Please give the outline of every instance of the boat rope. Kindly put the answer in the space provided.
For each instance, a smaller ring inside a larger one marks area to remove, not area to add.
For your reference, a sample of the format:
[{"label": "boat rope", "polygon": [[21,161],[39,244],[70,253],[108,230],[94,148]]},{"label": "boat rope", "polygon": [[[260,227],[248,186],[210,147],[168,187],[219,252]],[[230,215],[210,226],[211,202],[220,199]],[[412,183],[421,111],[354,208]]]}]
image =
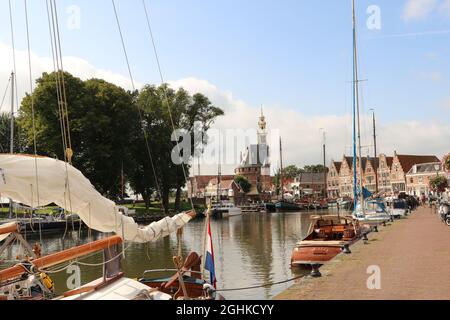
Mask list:
[{"label": "boat rope", "polygon": [[[30,86],[30,99],[32,115],[32,121],[33,141],[35,169],[36,188],[37,194],[37,207],[40,207],[39,182],[37,152],[36,126],[35,115],[34,97],[33,93],[34,89],[33,86],[32,67],[31,56],[30,37],[29,26],[28,11],[27,0],[24,0],[25,17],[26,31],[27,44],[28,62],[29,82]],[[41,220],[39,218],[39,232],[40,244],[43,248],[42,233]],[[31,214],[31,221],[30,225],[32,224],[33,214],[33,210]],[[32,192],[33,194],[33,186],[31,186]]]},{"label": "boat rope", "polygon": [[10,77],[7,83],[7,88],[6,86],[5,92],[3,96],[2,101],[0,105],[0,110],[2,109],[4,102],[6,98],[6,96],[8,92],[11,81],[11,77]]},{"label": "boat rope", "polygon": [[[164,78],[160,61],[157,48],[156,43],[150,21],[150,17],[145,0],[142,0],[143,7],[146,19],[148,29],[155,57],[160,78],[164,96],[165,101],[167,106],[170,119],[173,131],[175,133],[176,129],[173,118],[170,102],[168,98],[167,88],[164,84],[166,83]],[[182,163],[181,165],[183,172],[184,178],[187,185],[189,183],[185,165]],[[191,209],[195,211],[195,209],[192,197],[188,197],[191,205]],[[180,156],[181,150],[177,140],[177,146],[178,156]]]},{"label": "boat rope", "polygon": [[[10,23],[10,27],[12,48],[13,66],[14,74],[17,74],[16,61],[15,39],[14,30],[14,24],[12,8],[11,0],[9,0],[9,9]],[[18,98],[17,81],[17,77],[15,77],[14,80],[14,84],[16,89],[15,94],[16,105],[18,108]]]},{"label": "boat rope", "polygon": [[[71,195],[68,166],[72,164],[73,151],[71,141],[67,99],[64,74],[63,59],[61,44],[59,29],[59,24],[56,4],[55,0],[46,0],[47,12],[52,55],[53,59],[54,73],[56,77],[56,91],[58,103],[58,107],[60,122],[62,141],[63,152],[65,163],[66,174],[65,179],[65,189],[67,193],[64,197],[64,203],[68,199],[70,212],[73,212],[72,207]],[[67,219],[66,221],[66,229],[64,235],[64,239],[67,233]],[[67,208],[66,203],[64,208]]]},{"label": "boat rope", "polygon": [[266,284],[262,285],[258,285],[246,287],[237,288],[225,289],[219,289],[215,291],[217,292],[224,292],[239,291],[250,290],[254,289],[271,287],[295,281],[305,277],[305,275],[301,275],[290,279],[277,282],[273,282]]},{"label": "boat rope", "polygon": [[[146,148],[149,158],[152,169],[152,172],[154,176],[156,187],[161,199],[161,207],[163,210],[162,198],[162,194],[156,171],[152,154],[150,147],[149,140],[147,132],[145,128],[142,124],[144,123],[142,113],[139,107],[137,109],[144,137]],[[111,0],[114,12],[116,22],[119,34],[121,41],[123,51],[127,66],[132,88],[135,93],[136,88],[134,79],[130,64],[130,60],[129,59],[121,26],[120,21],[117,10],[114,0]]]},{"label": "boat rope", "polygon": [[44,272],[50,274],[54,274],[62,272],[66,270],[71,266],[74,265],[78,265],[90,267],[96,267],[103,266],[110,263],[123,256],[127,250],[131,247],[131,244],[127,245],[129,246],[124,247],[124,249],[119,253],[110,259],[109,260],[98,263],[91,263],[83,262],[81,261],[86,260],[94,256],[99,254],[98,252],[92,254],[85,257],[81,260],[75,260],[70,262],[62,268],[54,270],[48,269],[50,270],[39,270],[39,272]]}]

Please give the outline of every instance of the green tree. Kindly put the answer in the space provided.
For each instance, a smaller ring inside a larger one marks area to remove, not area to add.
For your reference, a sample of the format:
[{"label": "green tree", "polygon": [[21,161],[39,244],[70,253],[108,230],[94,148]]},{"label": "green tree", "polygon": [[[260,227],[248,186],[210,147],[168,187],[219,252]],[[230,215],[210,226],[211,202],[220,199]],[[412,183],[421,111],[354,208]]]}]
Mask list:
[{"label": "green tree", "polygon": [[246,193],[250,192],[250,191],[252,187],[251,183],[248,180],[248,179],[242,176],[239,175],[235,177],[234,180],[237,185],[239,185],[243,192]]},{"label": "green tree", "polygon": [[[137,114],[133,103],[132,94],[115,85],[99,79],[84,81],[65,72],[64,77],[66,91],[71,140],[74,153],[72,161],[74,166],[81,170],[100,193],[116,201],[120,194],[122,164],[127,174],[132,165],[129,142],[135,134],[135,128],[137,124]],[[27,144],[32,146],[33,134],[31,102],[33,97],[35,112],[36,133],[38,154],[64,159],[64,152],[58,108],[55,73],[44,73],[41,78],[37,80],[37,85],[32,95],[28,94],[23,100],[20,110],[19,122],[26,133]]]},{"label": "green tree", "polygon": [[328,170],[327,168],[322,165],[308,165],[303,168],[304,172],[313,173],[322,173],[326,171],[324,170]]},{"label": "green tree", "polygon": [[[154,177],[153,190],[155,186],[161,194],[162,202],[164,209],[168,213],[170,191],[175,189],[175,209],[180,210],[182,188],[186,185],[184,171],[188,176],[192,151],[196,148],[194,136],[196,129],[206,133],[215,119],[223,114],[222,110],[212,105],[208,98],[200,94],[191,96],[184,89],[174,90],[165,85],[159,87],[147,85],[139,93],[136,103],[142,114],[141,132],[140,136],[147,137],[151,155],[153,159],[153,167],[147,154],[147,159],[141,155],[134,154],[138,162],[136,168],[140,171],[132,175],[132,186],[136,187],[139,193],[150,191],[148,180],[150,176]],[[172,140],[174,128],[178,130],[183,130],[191,135],[191,153],[187,155],[188,162],[181,165],[172,162],[172,151],[176,149],[177,142]],[[145,139],[137,138],[143,148],[146,148]],[[138,153],[143,150],[133,149]],[[200,128],[194,127],[200,123]]]},{"label": "green tree", "polygon": [[446,177],[442,176],[437,176],[431,179],[430,180],[430,186],[434,191],[439,192],[445,192],[447,185],[448,187],[448,182]]},{"label": "green tree", "polygon": [[[9,114],[4,113],[0,113],[0,153],[10,153],[10,144],[11,122],[11,118]],[[31,152],[27,148],[26,142],[24,138],[23,131],[18,122],[16,118],[14,120],[14,152],[16,153]]]}]

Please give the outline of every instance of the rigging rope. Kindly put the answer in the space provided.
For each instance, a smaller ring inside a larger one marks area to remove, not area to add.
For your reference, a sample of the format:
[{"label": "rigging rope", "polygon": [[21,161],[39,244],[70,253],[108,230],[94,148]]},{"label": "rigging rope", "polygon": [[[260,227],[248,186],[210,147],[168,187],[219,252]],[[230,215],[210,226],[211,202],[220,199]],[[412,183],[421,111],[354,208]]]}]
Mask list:
[{"label": "rigging rope", "polygon": [[[164,87],[165,82],[159,57],[150,21],[150,18],[145,0],[142,0],[143,7],[146,19],[148,29],[155,57],[157,65],[162,86],[163,90],[164,98],[166,102],[168,109],[170,119],[173,130],[175,133],[176,129],[173,118],[170,102],[168,98],[167,89],[165,85]],[[186,170],[184,163],[181,164],[182,167],[184,178],[187,185],[189,183]],[[196,210],[195,209],[192,197],[189,197],[190,202],[192,210]],[[178,156],[180,156],[180,148],[177,140],[177,146]]]},{"label": "rigging rope", "polygon": [[6,98],[7,92],[8,92],[11,81],[11,76],[8,81],[7,86],[5,90],[5,92],[3,96],[2,101],[0,105],[0,110],[2,109],[4,102]]},{"label": "rigging rope", "polygon": [[[33,93],[34,88],[33,87],[32,68],[31,57],[30,38],[29,27],[27,0],[24,0],[25,17],[26,27],[27,44],[28,58],[28,62],[30,89],[30,93],[32,116],[33,143],[34,150],[35,174],[36,181],[37,199],[37,207],[40,207],[39,182],[38,170],[37,153],[36,127],[35,120],[34,96]],[[43,248],[42,233],[41,220],[39,218],[39,230],[40,244]],[[32,223],[33,212],[32,210],[31,217],[31,221]]]},{"label": "rigging rope", "polygon": [[[17,74],[16,61],[16,60],[15,39],[13,21],[13,16],[12,9],[11,0],[9,0],[9,7],[10,25],[11,41],[12,45],[13,61],[13,70],[14,74]],[[16,76],[14,79],[14,83],[16,90],[15,94],[16,106],[18,107],[17,78]]]},{"label": "rigging rope", "polygon": [[[116,22],[121,41],[123,51],[125,58],[130,79],[133,91],[136,91],[136,88],[130,64],[123,34],[116,6],[114,0],[111,0],[114,12]],[[162,198],[162,194],[156,171],[152,154],[149,143],[148,135],[146,130],[142,124],[142,130],[143,131],[146,148],[148,154],[154,177],[156,186],[161,199],[161,206],[163,210]],[[140,108],[137,107],[140,123],[143,124],[143,116]]]},{"label": "rigging rope", "polygon": [[240,291],[249,290],[254,289],[270,287],[287,283],[292,282],[305,277],[305,275],[301,275],[287,280],[277,282],[273,282],[263,285],[258,285],[246,287],[237,288],[227,289],[219,289],[215,291],[217,292],[221,292]]}]

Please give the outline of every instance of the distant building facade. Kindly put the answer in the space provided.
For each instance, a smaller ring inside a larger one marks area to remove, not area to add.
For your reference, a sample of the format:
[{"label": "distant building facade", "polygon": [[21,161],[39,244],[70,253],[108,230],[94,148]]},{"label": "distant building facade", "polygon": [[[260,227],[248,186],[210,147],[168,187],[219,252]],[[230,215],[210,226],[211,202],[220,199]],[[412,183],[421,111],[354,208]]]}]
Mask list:
[{"label": "distant building facade", "polygon": [[430,187],[430,181],[437,176],[441,176],[448,177],[444,169],[443,163],[439,162],[435,162],[433,163],[415,164],[409,171],[406,176],[407,182],[407,193],[411,195],[418,196],[423,194],[428,195],[432,191]]},{"label": "distant building facade", "polygon": [[[377,158],[369,157],[363,157],[361,163],[363,172],[362,177],[362,182],[365,188],[374,193],[398,193],[403,192],[411,194],[417,193],[421,190],[428,190],[429,180],[425,177],[429,175],[429,164],[442,163],[439,158],[433,155],[400,155],[395,152],[393,158],[382,154]],[[328,197],[332,198],[345,197],[353,197],[354,192],[353,188],[354,182],[353,157],[344,156],[341,162],[332,161],[329,168],[327,189]],[[359,157],[356,162],[357,181],[357,185],[360,185],[360,170]],[[445,174],[443,168],[440,173]]]},{"label": "distant building facade", "polygon": [[241,158],[241,163],[235,170],[235,174],[246,178],[252,186],[252,190],[247,194],[255,198],[261,195],[267,194],[271,192],[273,188],[272,183],[270,157],[270,149],[267,143],[267,124],[262,109],[258,125],[258,143],[255,145],[249,145]]}]

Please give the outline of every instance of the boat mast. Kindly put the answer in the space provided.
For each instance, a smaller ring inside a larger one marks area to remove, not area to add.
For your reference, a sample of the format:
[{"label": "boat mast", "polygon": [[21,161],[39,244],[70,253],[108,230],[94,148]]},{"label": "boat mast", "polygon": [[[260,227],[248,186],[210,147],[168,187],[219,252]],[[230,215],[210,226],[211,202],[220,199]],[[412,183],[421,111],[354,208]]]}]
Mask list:
[{"label": "boat mast", "polygon": [[[356,187],[357,183],[357,171],[356,167],[357,163],[356,156],[356,126],[357,128],[358,149],[360,176],[359,186],[360,192],[360,199],[362,211],[364,212],[363,178],[362,154],[361,137],[360,115],[359,100],[359,88],[358,67],[357,44],[356,18],[355,9],[355,0],[352,0],[353,40],[353,81],[354,85],[353,92],[353,116],[354,120],[353,125],[353,157],[354,179],[354,196],[355,208],[358,196]],[[355,117],[355,112],[356,114],[356,120]]]},{"label": "boat mast", "polygon": [[[14,125],[15,119],[14,120],[14,115],[15,87],[15,75],[13,71],[11,74],[11,101],[10,122],[10,155],[14,154]],[[9,218],[12,218],[13,214],[13,202],[10,198],[9,203]]]},{"label": "boat mast", "polygon": [[323,135],[323,163],[324,169],[323,167],[324,173],[324,197],[326,198],[328,197],[327,190],[327,174],[326,157],[326,133],[324,130]]},{"label": "boat mast", "polygon": [[373,110],[373,130],[374,148],[374,161],[375,179],[375,188],[377,194],[379,192],[378,175],[378,167],[377,156],[378,158],[377,152],[377,148],[376,129],[376,123],[375,110]]},{"label": "boat mast", "polygon": [[218,155],[219,153],[218,165],[218,169],[217,186],[217,200],[220,205],[221,203],[220,187],[221,181],[221,140],[220,131],[219,133],[219,148]]},{"label": "boat mast", "polygon": [[283,164],[282,147],[282,140],[280,136],[280,177],[281,195],[281,200],[284,201],[284,185],[283,168]]}]

